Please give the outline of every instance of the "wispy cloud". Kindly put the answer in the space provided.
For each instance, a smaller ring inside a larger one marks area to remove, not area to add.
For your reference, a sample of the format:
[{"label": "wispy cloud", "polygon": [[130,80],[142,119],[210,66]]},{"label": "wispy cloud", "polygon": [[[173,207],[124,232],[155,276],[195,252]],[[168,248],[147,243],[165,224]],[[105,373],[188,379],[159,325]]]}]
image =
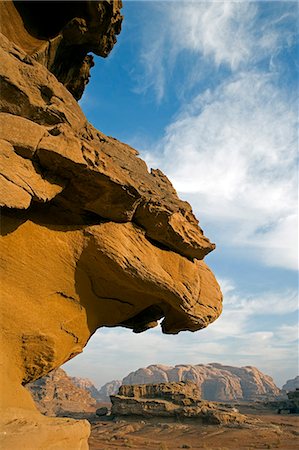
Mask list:
[{"label": "wispy cloud", "polygon": [[186,2],[159,2],[152,4],[151,12],[154,16],[154,20],[148,26],[144,34],[140,60],[143,65],[143,72],[139,79],[137,90],[145,91],[151,87],[155,90],[158,102],[162,99],[172,77],[176,62],[181,57],[188,54],[189,60],[184,62],[188,67],[188,75],[185,80],[189,88],[203,77],[209,66],[213,66],[214,76],[221,66],[233,72],[257,65],[263,61],[270,70],[276,71],[278,63],[277,57],[284,48],[294,44],[294,25],[296,21],[296,5],[292,2],[286,2],[283,9],[276,5],[270,4],[266,15],[261,14],[260,7],[264,2],[230,1],[200,1]]},{"label": "wispy cloud", "polygon": [[226,233],[218,234],[234,245],[255,248],[264,262],[269,265],[297,268],[297,159],[297,101],[288,97],[284,92],[277,87],[275,77],[252,72],[239,74],[223,83],[214,90],[209,90],[198,96],[189,104],[183,107],[179,115],[166,129],[164,138],[152,149],[142,154],[151,166],[157,166],[164,170],[182,196],[190,200],[196,212],[205,217],[206,222],[217,223],[219,230],[226,229]]},{"label": "wispy cloud", "polygon": [[[296,270],[298,266],[297,174],[298,130],[297,108],[298,102],[297,87],[286,85],[289,69],[293,66],[287,51],[296,44],[296,5],[292,2],[212,2],[201,2],[157,3],[155,27],[147,32],[147,39],[143,47],[143,59],[145,72],[143,88],[154,88],[160,101],[170,85],[173,70],[181,71],[183,90],[194,88],[191,95],[183,96],[180,108],[165,130],[164,137],[147,149],[141,140],[139,147],[144,149],[142,155],[151,167],[159,167],[168,175],[181,196],[189,200],[199,217],[203,216],[209,229],[210,224],[217,234],[211,237],[221,246],[230,245],[246,249],[266,265]],[[211,73],[211,80],[203,79],[205,70]],[[190,73],[185,70],[186,64]]]}]

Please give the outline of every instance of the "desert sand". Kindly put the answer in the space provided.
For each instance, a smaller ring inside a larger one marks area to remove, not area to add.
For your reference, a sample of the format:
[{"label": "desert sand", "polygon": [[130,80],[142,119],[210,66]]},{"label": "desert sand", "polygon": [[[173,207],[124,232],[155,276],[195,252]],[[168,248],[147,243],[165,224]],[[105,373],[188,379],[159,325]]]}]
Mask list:
[{"label": "desert sand", "polygon": [[123,420],[116,422],[106,422],[91,420],[92,426],[92,432],[89,440],[90,450],[113,450],[127,448],[142,450],[142,449],[155,450],[197,449],[214,450],[234,450],[269,449],[294,450],[299,447],[299,415],[289,415],[281,416],[269,411],[264,413],[248,414],[250,419],[257,419],[261,422],[255,426],[249,425],[240,427],[236,426],[230,426],[202,425],[194,420],[177,422],[164,420],[135,420]]}]

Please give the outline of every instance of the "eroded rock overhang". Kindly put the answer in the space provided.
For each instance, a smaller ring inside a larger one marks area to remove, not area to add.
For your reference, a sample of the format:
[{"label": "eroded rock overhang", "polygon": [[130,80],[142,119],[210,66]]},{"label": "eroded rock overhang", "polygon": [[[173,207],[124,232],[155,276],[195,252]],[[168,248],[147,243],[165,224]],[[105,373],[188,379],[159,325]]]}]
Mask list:
[{"label": "eroded rock overhang", "polygon": [[[22,17],[27,35],[20,32],[22,46],[16,45],[16,34],[8,27],[6,33],[11,33],[12,39],[1,37],[1,119],[2,195],[1,204],[4,208],[3,217],[7,216],[6,234],[11,249],[14,234],[21,241],[22,233],[48,240],[59,238],[71,249],[69,257],[74,268],[75,289],[71,296],[60,281],[57,289],[49,285],[49,290],[62,293],[61,299],[71,298],[83,305],[93,318],[87,321],[91,333],[99,326],[125,326],[139,332],[156,325],[161,318],[164,333],[176,333],[182,330],[196,331],[206,326],[218,317],[221,311],[221,292],[214,277],[202,259],[216,247],[204,235],[188,203],[180,200],[167,177],[159,170],[149,171],[136,150],[100,132],[90,125],[73,97],[54,70],[50,74],[52,61],[60,52],[60,45],[67,46],[73,41],[80,47],[84,40],[84,49],[105,56],[111,49],[121,24],[120,2],[77,2],[79,9],[70,13],[66,6],[58,25],[49,21],[48,30],[38,29],[32,17],[31,2],[21,2],[16,9],[12,2],[6,2],[16,30]],[[64,30],[70,30],[68,23],[78,24],[78,16],[87,22],[79,40],[77,33],[67,41]],[[79,273],[86,273],[91,289],[82,289]],[[60,43],[53,47],[53,55],[46,60],[38,56],[48,54],[53,39]],[[50,245],[44,249],[44,258],[37,265],[47,271],[47,251]],[[28,3],[28,16],[21,10]],[[66,258],[62,245],[60,259]],[[99,26],[99,16],[103,22]],[[23,254],[20,259],[28,257]]]},{"label": "eroded rock overhang", "polygon": [[89,80],[91,68],[94,64],[92,53],[102,57],[107,57],[116,42],[116,37],[120,32],[123,18],[121,14],[122,0],[114,0],[97,1],[93,0],[67,1],[41,1],[4,1],[0,3],[1,25],[1,32],[31,57],[46,67],[72,94],[77,100],[81,98],[85,87]]}]

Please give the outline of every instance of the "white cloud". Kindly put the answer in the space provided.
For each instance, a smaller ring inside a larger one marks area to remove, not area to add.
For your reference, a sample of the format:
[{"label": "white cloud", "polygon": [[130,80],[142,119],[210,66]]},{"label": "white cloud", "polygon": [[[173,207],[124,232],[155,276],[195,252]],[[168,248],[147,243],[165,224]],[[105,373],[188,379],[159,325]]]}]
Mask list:
[{"label": "white cloud", "polygon": [[233,70],[239,67],[242,62],[248,60],[252,52],[252,48],[255,44],[250,40],[252,25],[258,9],[254,3],[230,2],[204,3],[180,3],[175,5],[170,11],[171,19],[169,23],[173,41],[177,44],[175,47],[177,53],[184,50],[189,50],[200,53],[205,57],[210,57],[217,66],[223,63],[229,65]]},{"label": "white cloud", "polygon": [[[270,337],[269,332],[262,329],[254,333],[252,332],[252,328],[261,317],[265,327],[270,319],[274,322],[272,330],[275,334],[281,325],[281,318],[285,315],[298,313],[298,296],[296,290],[282,290],[279,292],[267,292],[252,295],[246,294],[241,294],[230,280],[221,280],[219,281],[224,297],[224,307],[221,316],[207,328],[200,332],[200,339],[214,342],[220,340],[233,338],[250,340],[253,333],[256,337],[264,335]],[[226,350],[229,354],[229,347],[231,341]],[[288,329],[288,325],[286,325],[284,329]],[[284,332],[284,338],[288,335]],[[283,333],[281,331],[280,336],[282,337]]]},{"label": "white cloud", "polygon": [[190,104],[183,107],[180,114],[166,129],[164,138],[153,148],[143,154],[150,164],[158,166],[169,176],[175,187],[183,197],[190,201],[199,216],[203,215],[207,223],[218,223],[218,230],[225,230],[221,237],[232,245],[254,248],[259,252],[259,258],[269,265],[297,269],[297,229],[296,225],[297,199],[297,112],[296,101],[289,98],[278,88],[272,76],[255,73],[241,73],[218,86],[214,91],[208,90],[194,99]]},{"label": "white cloud", "polygon": [[296,206],[294,209],[294,213],[280,217],[274,227],[265,233],[253,236],[251,240],[254,239],[255,247],[261,247],[262,250],[261,255],[265,263],[270,266],[278,267],[282,267],[290,269],[294,269],[298,268],[298,216],[296,213]]},{"label": "white cloud", "polygon": [[[189,89],[201,76],[201,71],[205,71],[208,64],[214,66],[214,71],[221,66],[228,68],[233,72],[256,64],[265,58],[269,67],[273,71],[277,70],[277,63],[276,58],[282,48],[287,47],[293,43],[294,33],[288,27],[289,20],[296,19],[296,11],[288,3],[282,12],[278,11],[272,16],[267,13],[267,20],[263,20],[259,15],[259,2],[236,1],[194,1],[192,2],[158,2],[152,6],[151,14],[156,14],[154,20],[146,28],[144,32],[142,49],[140,53],[140,58],[144,71],[139,81],[138,92],[151,88],[155,90],[158,101],[162,100],[177,60],[182,55],[188,53],[192,62],[188,67],[189,74],[187,82]],[[282,24],[284,28],[282,33]]]},{"label": "white cloud", "polygon": [[[192,99],[181,98],[182,104],[178,115],[168,124],[163,139],[146,149],[141,137],[137,148],[144,148],[143,156],[150,167],[159,167],[167,174],[182,197],[190,202],[197,215],[204,217],[207,228],[211,225],[216,235],[211,237],[220,247],[229,245],[246,249],[247,255],[253,256],[266,265],[294,269],[298,268],[297,175],[298,130],[297,109],[297,93],[284,86],[284,66],[277,56],[294,44],[296,12],[292,2],[278,3],[262,17],[262,2],[188,2],[158,3],[155,10],[157,15],[146,35],[142,50],[145,75],[142,80],[144,90],[153,87],[161,101],[175,67],[183,73],[183,83],[188,89],[195,86]],[[200,84],[202,74],[208,67],[217,87],[207,88],[207,80]],[[231,69],[217,80],[219,66]],[[179,56],[188,54],[182,62]]]}]

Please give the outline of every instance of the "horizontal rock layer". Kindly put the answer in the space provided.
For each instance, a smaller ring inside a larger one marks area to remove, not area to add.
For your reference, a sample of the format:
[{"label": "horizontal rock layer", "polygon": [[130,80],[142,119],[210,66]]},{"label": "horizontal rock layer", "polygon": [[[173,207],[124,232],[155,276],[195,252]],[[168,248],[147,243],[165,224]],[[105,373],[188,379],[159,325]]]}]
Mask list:
[{"label": "horizontal rock layer", "polygon": [[165,383],[149,385],[122,385],[119,390],[118,394],[111,396],[112,406],[111,413],[116,416],[142,416],[147,418],[154,417],[193,418],[200,420],[204,423],[213,424],[242,423],[246,421],[246,417],[231,409],[223,405],[210,403],[200,400],[200,391],[195,383],[187,382],[179,382],[177,383]]},{"label": "horizontal rock layer", "polygon": [[[2,178],[1,205],[11,208],[26,209],[36,203],[48,202],[52,215],[60,214],[59,221],[69,224],[84,224],[102,219],[123,222],[132,221],[146,231],[146,236],[161,245],[191,259],[201,259],[215,247],[203,234],[189,204],[180,200],[168,179],[158,170],[153,170],[149,173],[145,164],[137,155],[136,151],[128,146],[101,134],[87,122],[78,105],[55,78],[48,73],[46,69],[32,60],[26,60],[26,54],[2,37],[1,64],[1,134],[4,157],[6,162]],[[13,164],[15,169],[13,175],[8,173]],[[11,193],[7,199],[9,189]]]}]

